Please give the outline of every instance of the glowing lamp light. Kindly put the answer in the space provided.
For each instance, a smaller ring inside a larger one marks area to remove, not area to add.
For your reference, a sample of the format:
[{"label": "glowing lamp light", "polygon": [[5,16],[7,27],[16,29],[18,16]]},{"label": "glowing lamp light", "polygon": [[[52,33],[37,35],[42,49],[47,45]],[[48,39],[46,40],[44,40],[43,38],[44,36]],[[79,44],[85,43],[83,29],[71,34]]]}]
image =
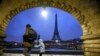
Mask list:
[{"label": "glowing lamp light", "polygon": [[45,10],[42,11],[42,16],[46,18],[47,16],[47,11]]},{"label": "glowing lamp light", "polygon": [[17,45],[17,43],[14,44]]},{"label": "glowing lamp light", "polygon": [[56,42],[59,42],[59,40],[56,40]]}]

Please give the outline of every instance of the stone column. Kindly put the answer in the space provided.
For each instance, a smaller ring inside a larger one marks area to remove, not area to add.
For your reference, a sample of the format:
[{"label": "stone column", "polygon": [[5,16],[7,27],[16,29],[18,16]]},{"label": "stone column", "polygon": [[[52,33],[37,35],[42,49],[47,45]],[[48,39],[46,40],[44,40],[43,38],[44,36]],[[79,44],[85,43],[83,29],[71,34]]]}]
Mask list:
[{"label": "stone column", "polygon": [[82,37],[83,41],[83,44],[84,56],[100,56],[100,35],[98,34],[93,34],[95,35],[90,35],[84,36]]},{"label": "stone column", "polygon": [[4,55],[3,54],[3,48],[4,47],[0,46],[0,56]]},{"label": "stone column", "polygon": [[[0,56],[4,55],[3,54],[3,52],[4,46],[0,45]],[[4,36],[0,36],[0,43],[2,43],[5,37]]]}]

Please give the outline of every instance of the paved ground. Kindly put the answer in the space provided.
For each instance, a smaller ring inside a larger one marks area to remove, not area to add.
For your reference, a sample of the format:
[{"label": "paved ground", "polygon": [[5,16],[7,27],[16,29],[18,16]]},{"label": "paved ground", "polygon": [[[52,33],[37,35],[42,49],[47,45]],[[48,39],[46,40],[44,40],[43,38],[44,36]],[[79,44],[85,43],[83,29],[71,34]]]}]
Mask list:
[{"label": "paved ground", "polygon": [[[25,56],[23,54],[19,54],[13,53],[4,53],[4,55],[2,56]],[[82,55],[58,55],[48,54],[44,54],[41,56],[84,56]],[[39,54],[31,54],[31,56],[39,56]]]}]

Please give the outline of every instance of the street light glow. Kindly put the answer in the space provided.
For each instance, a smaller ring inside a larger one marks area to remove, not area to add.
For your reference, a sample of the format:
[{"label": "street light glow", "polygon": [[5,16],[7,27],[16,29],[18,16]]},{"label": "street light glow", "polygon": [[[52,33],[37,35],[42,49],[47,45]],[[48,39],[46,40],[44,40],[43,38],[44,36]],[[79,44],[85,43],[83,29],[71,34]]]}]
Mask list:
[{"label": "street light glow", "polygon": [[47,11],[46,10],[42,10],[42,16],[46,18],[47,16]]}]

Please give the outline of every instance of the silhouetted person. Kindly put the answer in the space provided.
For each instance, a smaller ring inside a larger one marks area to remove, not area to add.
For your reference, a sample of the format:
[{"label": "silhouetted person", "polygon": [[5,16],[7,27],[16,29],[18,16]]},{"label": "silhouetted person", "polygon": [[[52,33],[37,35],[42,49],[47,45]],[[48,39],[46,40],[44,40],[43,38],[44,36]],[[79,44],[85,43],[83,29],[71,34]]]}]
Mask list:
[{"label": "silhouetted person", "polygon": [[34,46],[34,40],[36,39],[37,35],[36,31],[33,29],[32,29],[30,24],[27,24],[26,27],[26,31],[23,37],[23,44],[25,48],[24,51],[25,56],[30,56],[30,54],[32,46]]}]

